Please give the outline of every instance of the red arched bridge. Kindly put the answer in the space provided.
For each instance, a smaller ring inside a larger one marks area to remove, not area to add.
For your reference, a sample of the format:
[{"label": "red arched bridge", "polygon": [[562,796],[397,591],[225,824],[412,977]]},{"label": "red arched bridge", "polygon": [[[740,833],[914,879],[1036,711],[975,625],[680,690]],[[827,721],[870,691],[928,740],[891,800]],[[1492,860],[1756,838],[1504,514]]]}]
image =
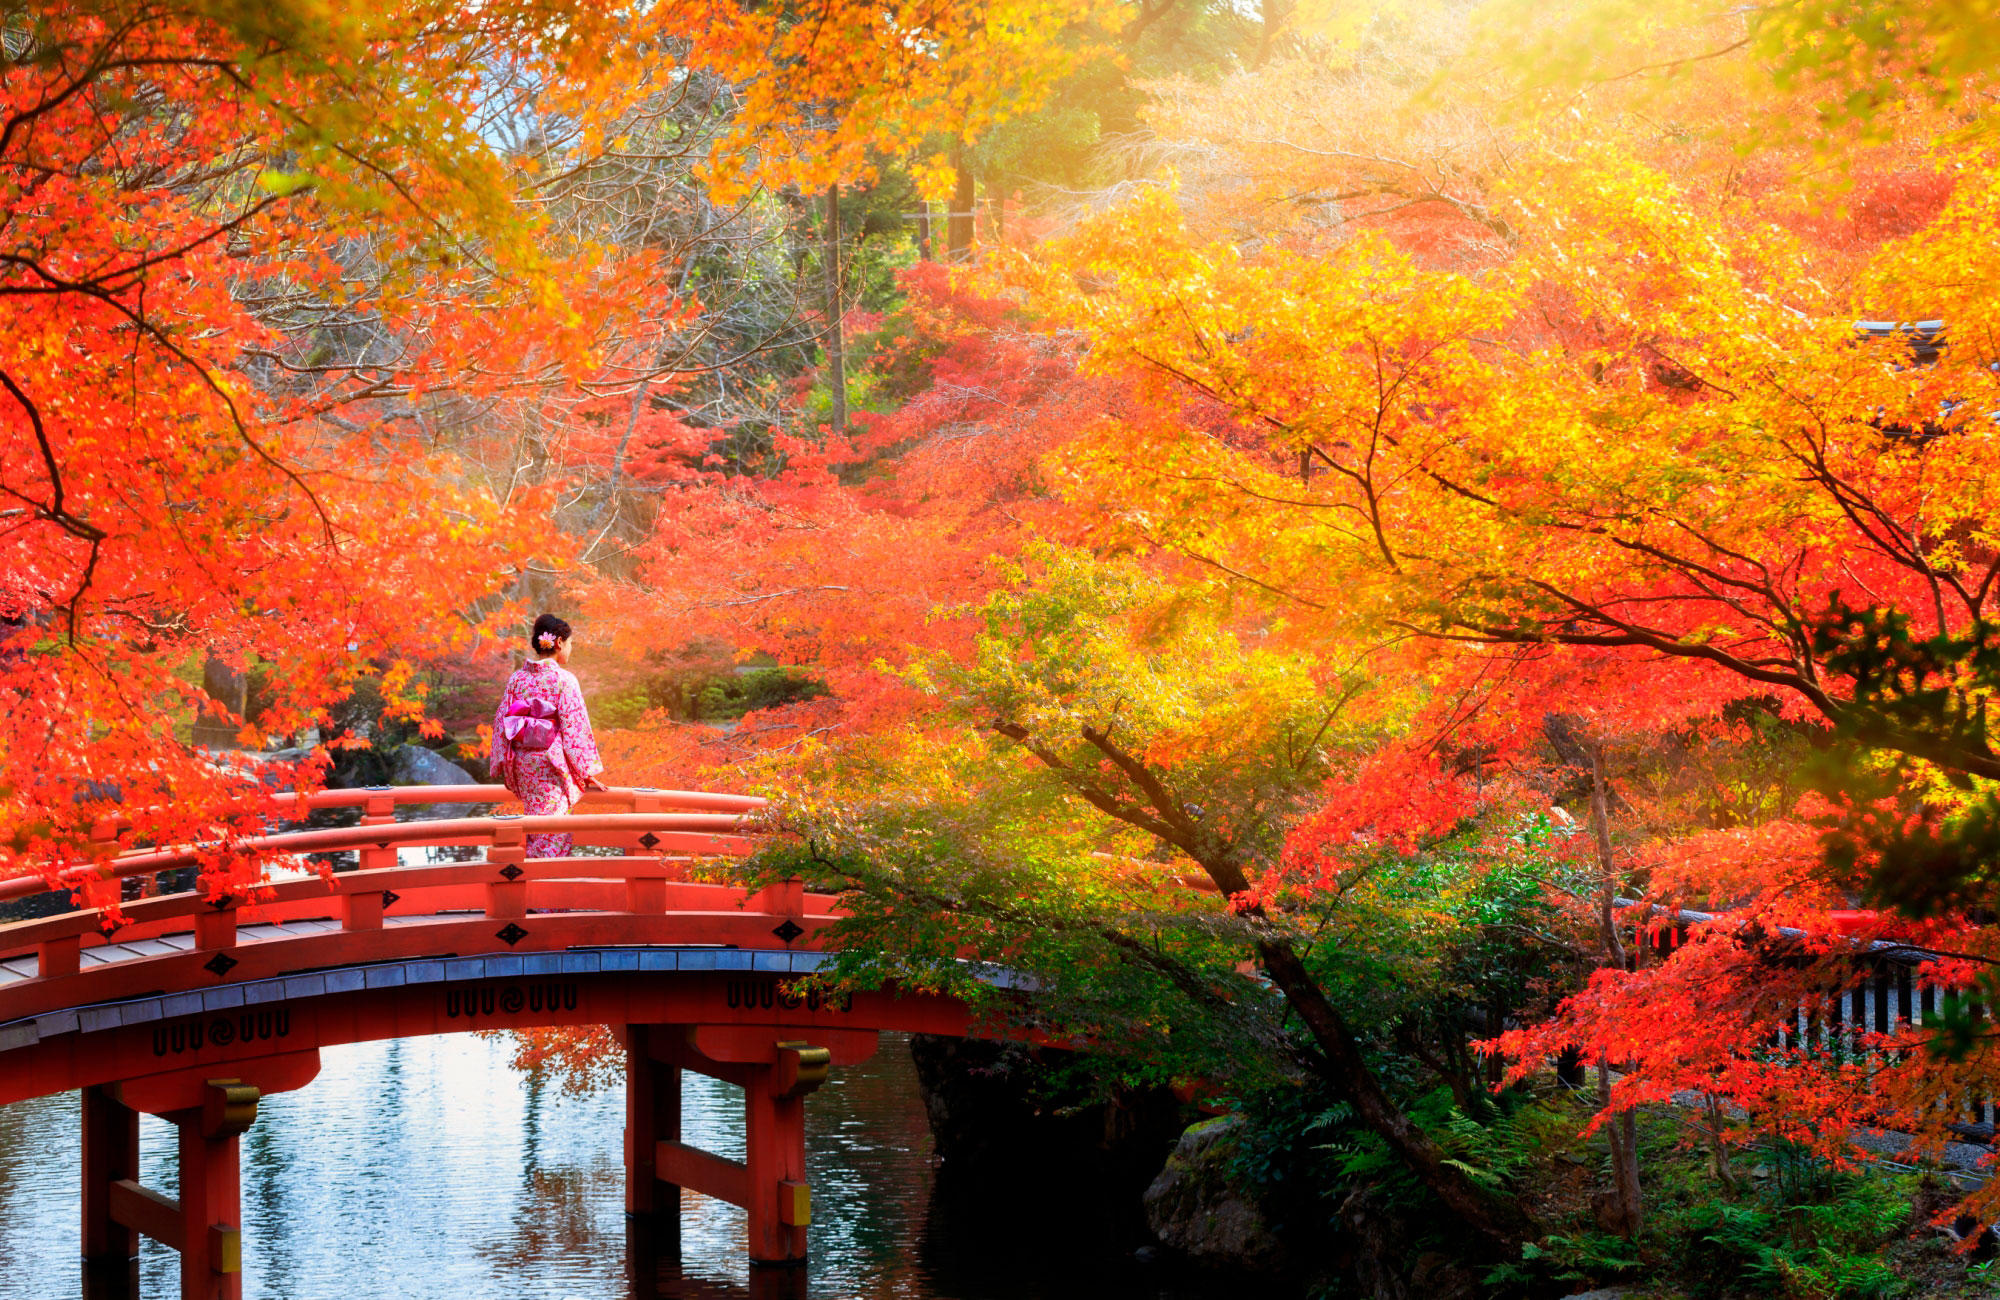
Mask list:
[{"label": "red arched bridge", "polygon": [[[819,934],[834,918],[834,899],[786,881],[755,892],[686,879],[691,859],[747,852],[746,819],[763,801],[739,795],[628,789],[591,793],[572,815],[395,820],[398,805],[503,802],[500,786],[330,790],[304,801],[312,808],[359,806],[360,826],[273,834],[247,846],[273,853],[357,852],[359,869],[280,880],[245,900],[191,890],[0,925],[0,1104],[67,1090],[81,1090],[83,1255],[122,1268],[143,1233],[180,1251],[183,1298],[241,1297],[239,1137],[256,1119],[259,1097],[308,1085],[327,1045],[466,1030],[612,1024],[627,1047],[626,1206],[633,1215],[676,1214],[681,1187],[745,1208],[751,1261],[776,1265],[803,1261],[811,1205],[804,1164],[803,1100],[837,1067],[867,1059],[883,1030],[965,1034],[968,1013],[952,999],[864,992],[836,1001],[792,995],[787,980],[820,967]],[[746,1104],[746,1160],[728,1161],[679,1141],[680,1071],[686,1068],[742,1086]],[[198,864],[198,848],[127,850],[63,874],[63,885],[103,894],[114,882]],[[180,1197],[172,1200],[138,1182],[138,1115],[159,1114],[179,1129]],[[567,832],[598,854],[529,860],[523,838],[533,832]],[[398,865],[400,848],[483,847],[483,860]],[[40,877],[0,883],[0,901],[47,891]],[[122,828],[106,821],[97,838],[115,841]]]}]

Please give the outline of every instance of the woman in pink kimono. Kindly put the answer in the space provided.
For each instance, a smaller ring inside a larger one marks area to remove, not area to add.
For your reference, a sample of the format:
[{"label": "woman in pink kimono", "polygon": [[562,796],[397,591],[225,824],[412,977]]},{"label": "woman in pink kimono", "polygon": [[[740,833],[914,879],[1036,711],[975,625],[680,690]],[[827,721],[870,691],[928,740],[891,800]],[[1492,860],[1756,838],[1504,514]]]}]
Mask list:
[{"label": "woman in pink kimono", "polygon": [[[545,613],[536,620],[530,639],[536,657],[513,672],[506,685],[494,725],[490,767],[492,775],[523,802],[529,816],[565,814],[585,790],[604,790],[596,775],[603,769],[578,681],[566,667],[572,649],[572,629],[565,620]],[[528,858],[567,857],[573,844],[570,834],[532,834],[526,837],[525,852]]]}]

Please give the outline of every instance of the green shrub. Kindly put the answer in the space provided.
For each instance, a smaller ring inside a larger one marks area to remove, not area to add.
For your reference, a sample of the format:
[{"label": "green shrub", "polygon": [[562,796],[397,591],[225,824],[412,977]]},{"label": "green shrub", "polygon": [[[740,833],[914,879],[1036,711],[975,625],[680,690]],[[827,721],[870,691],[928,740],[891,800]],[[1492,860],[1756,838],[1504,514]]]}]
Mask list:
[{"label": "green shrub", "polygon": [[1553,1234],[1540,1241],[1523,1244],[1521,1262],[1500,1265],[1488,1270],[1482,1279],[1490,1294],[1526,1293],[1545,1294],[1553,1284],[1589,1283],[1593,1285],[1633,1277],[1645,1266],[1636,1244],[1616,1235],[1594,1230],[1572,1235]]},{"label": "green shrub", "polygon": [[1883,1180],[1838,1172],[1800,1149],[1782,1146],[1765,1155],[1771,1177],[1750,1205],[1713,1200],[1690,1207],[1672,1227],[1682,1239],[1681,1259],[1686,1278],[1698,1298],[1743,1291],[1798,1300],[1872,1300],[1894,1296],[1904,1287],[1880,1251],[1909,1215],[1909,1201],[1903,1187]]},{"label": "green shrub", "polygon": [[814,678],[779,667],[770,667],[714,680],[703,688],[698,696],[696,715],[701,720],[730,720],[758,710],[820,697],[829,693],[825,684]]}]

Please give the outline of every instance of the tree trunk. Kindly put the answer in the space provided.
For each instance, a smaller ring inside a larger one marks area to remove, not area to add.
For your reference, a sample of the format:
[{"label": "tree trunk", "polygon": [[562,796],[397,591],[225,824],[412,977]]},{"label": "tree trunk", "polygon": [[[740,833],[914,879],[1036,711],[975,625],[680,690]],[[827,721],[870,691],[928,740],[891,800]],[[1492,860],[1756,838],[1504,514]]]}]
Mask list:
[{"label": "tree trunk", "polygon": [[1422,1130],[1416,1127],[1382,1087],[1343,1018],[1306,969],[1289,942],[1276,938],[1258,941],[1257,950],[1261,964],[1312,1035],[1327,1061],[1328,1080],[1354,1108],[1357,1117],[1388,1144],[1393,1153],[1452,1213],[1477,1234],[1498,1257],[1510,1257],[1521,1242],[1538,1236],[1536,1225],[1517,1205],[1479,1189],[1462,1171],[1446,1163],[1443,1154]]},{"label": "tree trunk", "polygon": [[841,294],[840,289],[840,220],[838,183],[833,183],[827,191],[827,223],[825,261],[826,286],[828,382],[832,401],[830,423],[835,432],[844,430],[847,422]]},{"label": "tree trunk", "polygon": [[1723,1112],[1721,1100],[1713,1094],[1703,1094],[1703,1100],[1707,1123],[1706,1131],[1710,1140],[1715,1172],[1718,1178],[1732,1194],[1739,1188],[1726,1143],[1723,1138]]},{"label": "tree trunk", "polygon": [[973,240],[974,179],[965,162],[962,145],[954,152],[955,186],[947,218],[947,260],[953,262],[964,261],[969,255]]},{"label": "tree trunk", "polygon": [[[1628,959],[1614,919],[1616,873],[1608,825],[1608,801],[1601,746],[1593,741],[1587,746],[1591,765],[1591,815],[1600,869],[1599,917],[1607,964],[1623,971]],[[1635,1112],[1628,1110],[1606,1126],[1612,1164],[1615,1211],[1610,1217],[1616,1225],[1613,1229],[1628,1238],[1636,1237],[1643,1222],[1643,1202],[1639,1175]],[[1610,1093],[1608,1060],[1599,1058],[1600,1105],[1609,1105]],[[1636,945],[1636,953],[1644,954],[1643,940]]]},{"label": "tree trunk", "polygon": [[[1463,1171],[1447,1163],[1443,1154],[1390,1097],[1367,1062],[1351,1030],[1287,940],[1274,936],[1258,940],[1255,948],[1261,965],[1310,1033],[1326,1061],[1326,1080],[1340,1092],[1359,1118],[1464,1225],[1472,1230],[1495,1258],[1512,1259],[1520,1243],[1540,1235],[1536,1223],[1517,1204],[1479,1188]],[[1191,852],[1226,898],[1241,894],[1249,887],[1247,877],[1232,859]]]},{"label": "tree trunk", "polygon": [[1262,68],[1272,55],[1277,36],[1284,23],[1296,6],[1295,0],[1262,0],[1260,7],[1261,28],[1258,43],[1252,57],[1252,69]]}]

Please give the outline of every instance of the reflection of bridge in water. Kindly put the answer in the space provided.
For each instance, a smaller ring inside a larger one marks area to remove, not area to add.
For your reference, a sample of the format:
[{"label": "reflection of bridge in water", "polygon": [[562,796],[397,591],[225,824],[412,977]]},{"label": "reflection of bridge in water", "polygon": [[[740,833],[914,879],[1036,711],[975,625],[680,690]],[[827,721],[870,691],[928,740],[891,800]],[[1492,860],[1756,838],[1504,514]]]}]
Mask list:
[{"label": "reflection of bridge in water", "polygon": [[[689,858],[746,852],[742,821],[761,801],[730,795],[624,789],[585,796],[589,811],[565,817],[481,817],[395,822],[397,804],[501,801],[499,787],[461,786],[325,792],[311,807],[360,806],[360,826],[266,836],[256,847],[286,853],[357,851],[360,869],[280,881],[247,900],[193,891],[126,901],[115,932],[101,906],[0,926],[0,1103],[81,1089],[81,1190],[86,1276],[124,1286],[141,1233],[180,1251],[183,1297],[241,1296],[239,1136],[255,1122],[259,1098],[310,1084],[326,1045],[481,1029],[611,1024],[627,1047],[626,1209],[639,1220],[676,1214],[681,1187],[745,1208],[753,1264],[803,1261],[811,1198],[805,1175],[804,1099],[836,1068],[868,1059],[882,1030],[965,1034],[967,1012],[951,999],[864,992],[833,1002],[790,994],[785,980],[817,969],[834,901],[791,880],[755,892],[682,879]],[[680,1071],[688,1069],[744,1088],[747,1158],[732,1162],[680,1141]],[[65,882],[106,900],[120,881],[200,864],[197,849],[126,851],[66,874]],[[138,1115],[159,1115],[177,1127],[181,1195],[172,1200],[138,1182]],[[525,834],[557,830],[617,855],[527,860]],[[483,847],[484,861],[397,865],[400,848]],[[43,891],[40,878],[0,883],[0,900]]]}]

